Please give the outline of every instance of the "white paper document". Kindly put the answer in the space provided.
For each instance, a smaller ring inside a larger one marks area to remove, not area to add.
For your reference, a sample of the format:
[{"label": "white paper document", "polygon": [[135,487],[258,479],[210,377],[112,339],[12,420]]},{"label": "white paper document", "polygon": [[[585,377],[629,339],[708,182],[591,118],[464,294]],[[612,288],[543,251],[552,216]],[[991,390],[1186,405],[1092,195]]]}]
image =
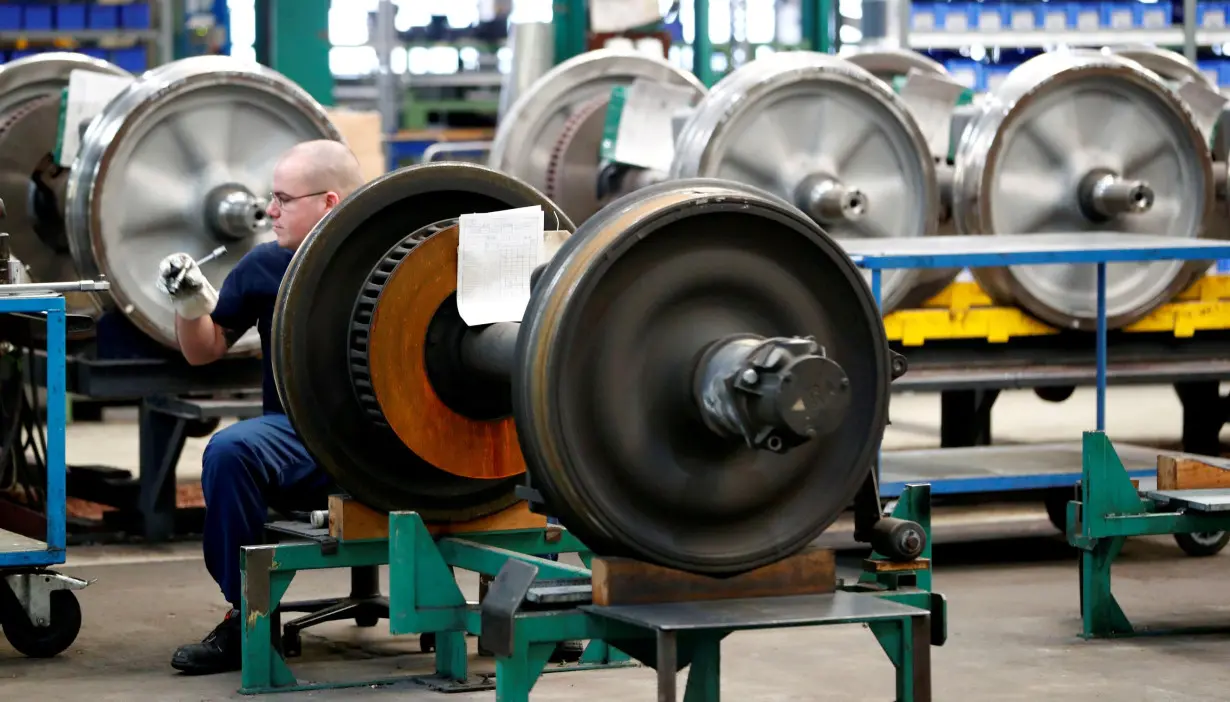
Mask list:
[{"label": "white paper document", "polygon": [[674,155],[674,131],[672,123],[673,114],[690,108],[694,92],[688,87],[638,79],[628,87],[620,117],[613,160],[626,164],[665,172],[669,171]]},{"label": "white paper document", "polygon": [[97,116],[115,96],[136,79],[134,76],[118,76],[99,73],[94,71],[77,69],[70,72],[68,86],[67,101],[64,107],[60,138],[59,165],[66,167],[71,167],[79,150],[82,125]]},{"label": "white paper document", "polygon": [[649,24],[662,19],[662,14],[658,0],[592,0],[589,4],[590,28],[593,33],[620,32]]},{"label": "white paper document", "polygon": [[561,245],[566,233],[544,231],[542,207],[536,206],[488,213],[462,215],[459,219],[457,302],[459,314],[467,325],[476,326],[500,322],[520,322],[530,299],[530,278],[534,269],[551,258]]}]

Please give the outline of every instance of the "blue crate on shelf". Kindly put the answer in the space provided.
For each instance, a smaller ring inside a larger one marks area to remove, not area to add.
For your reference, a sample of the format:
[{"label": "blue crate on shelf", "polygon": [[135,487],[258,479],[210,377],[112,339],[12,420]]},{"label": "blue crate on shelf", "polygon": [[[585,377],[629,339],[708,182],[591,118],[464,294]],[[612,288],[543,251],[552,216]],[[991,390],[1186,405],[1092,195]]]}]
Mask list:
[{"label": "blue crate on shelf", "polygon": [[131,48],[111,50],[109,60],[116,65],[132,73],[141,73],[148,69],[148,55],[145,47],[134,47]]},{"label": "blue crate on shelf", "polygon": [[96,5],[90,5],[88,15],[88,24],[90,29],[95,30],[111,30],[119,28],[119,19],[120,15],[118,6]]},{"label": "blue crate on shelf", "polygon": [[57,30],[66,31],[81,30],[87,27],[87,6],[82,3],[67,3],[55,6],[55,25]]},{"label": "blue crate on shelf", "polygon": [[54,6],[48,5],[42,5],[28,4],[24,6],[23,27],[25,30],[36,31],[49,31],[54,28],[53,15]]},{"label": "blue crate on shelf", "polygon": [[152,20],[149,3],[144,2],[133,2],[131,4],[120,6],[120,23],[123,28],[128,29],[148,29],[152,26],[151,22]]},{"label": "blue crate on shelf", "polygon": [[1102,29],[1108,29],[1121,30],[1136,28],[1136,14],[1133,6],[1140,3],[1111,0],[1099,3],[1100,25]]},{"label": "blue crate on shelf", "polygon": [[23,8],[19,5],[12,5],[6,4],[0,6],[0,31],[19,31],[22,27]]},{"label": "blue crate on shelf", "polygon": [[1047,31],[1066,31],[1075,26],[1077,14],[1069,3],[1059,2],[1045,2],[1043,3],[1031,3],[1035,13],[1035,23],[1038,30]]},{"label": "blue crate on shelf", "polygon": [[1044,15],[1036,9],[1037,3],[1017,2],[1003,3],[1002,9],[1003,19],[1003,26],[1007,29],[1013,31],[1035,31],[1043,28]]},{"label": "blue crate on shelf", "polygon": [[1203,0],[1197,4],[1197,26],[1204,29],[1223,29],[1227,27],[1227,15],[1230,15],[1230,2],[1207,2]]},{"label": "blue crate on shelf", "polygon": [[954,79],[968,88],[977,91],[985,90],[985,83],[984,66],[976,61],[965,59],[953,59],[943,63]]},{"label": "blue crate on shelf", "polygon": [[1004,30],[1004,6],[1009,3],[993,2],[983,2],[979,3],[972,3],[969,8],[970,15],[969,24],[972,29],[983,32],[996,32]]},{"label": "blue crate on shelf", "polygon": [[1066,3],[1067,17],[1067,30],[1082,31],[1096,31],[1101,29],[1102,15],[1101,2],[1072,2]]},{"label": "blue crate on shelf", "polygon": [[1133,4],[1136,27],[1142,29],[1165,29],[1173,26],[1174,7],[1172,2],[1142,3],[1138,2]]},{"label": "blue crate on shelf", "polygon": [[958,32],[970,30],[971,26],[972,3],[960,2],[940,3],[935,5],[935,13],[936,29],[942,31]]},{"label": "blue crate on shelf", "polygon": [[934,31],[938,29],[936,15],[936,4],[929,2],[911,2],[911,31]]},{"label": "blue crate on shelf", "polygon": [[982,70],[982,89],[988,91],[996,90],[1016,65],[1011,63],[1000,63],[990,64],[985,65]]}]

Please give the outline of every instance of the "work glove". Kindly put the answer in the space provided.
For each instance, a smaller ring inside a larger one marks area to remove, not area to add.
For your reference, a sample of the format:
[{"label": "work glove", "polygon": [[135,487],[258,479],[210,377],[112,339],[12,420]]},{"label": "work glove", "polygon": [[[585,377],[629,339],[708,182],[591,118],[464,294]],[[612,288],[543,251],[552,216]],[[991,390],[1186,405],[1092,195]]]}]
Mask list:
[{"label": "work glove", "polygon": [[179,316],[190,320],[199,318],[213,311],[217,302],[218,294],[191,256],[186,253],[174,253],[164,258],[159,265],[159,274],[156,283],[158,289],[168,296]]}]

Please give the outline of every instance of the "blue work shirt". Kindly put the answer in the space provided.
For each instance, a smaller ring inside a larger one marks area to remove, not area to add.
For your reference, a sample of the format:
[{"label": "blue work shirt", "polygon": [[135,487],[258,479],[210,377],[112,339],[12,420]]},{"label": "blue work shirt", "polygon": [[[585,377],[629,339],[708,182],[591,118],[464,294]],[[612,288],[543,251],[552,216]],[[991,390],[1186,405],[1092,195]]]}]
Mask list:
[{"label": "blue work shirt", "polygon": [[258,245],[248,252],[228,274],[219,291],[217,304],[211,316],[214,322],[229,332],[228,339],[236,339],[255,325],[260,336],[263,383],[263,409],[265,414],[285,414],[277,393],[271,363],[271,326],[274,308],[280,284],[294,253],[278,246],[276,242],[266,242]]}]

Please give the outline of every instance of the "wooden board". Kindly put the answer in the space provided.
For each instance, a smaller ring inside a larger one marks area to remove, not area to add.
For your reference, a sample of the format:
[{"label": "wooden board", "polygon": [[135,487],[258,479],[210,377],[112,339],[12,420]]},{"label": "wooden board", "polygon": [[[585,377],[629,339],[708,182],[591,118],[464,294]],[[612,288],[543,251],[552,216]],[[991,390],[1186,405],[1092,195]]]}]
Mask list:
[{"label": "wooden board", "polygon": [[1215,489],[1230,488],[1230,465],[1212,458],[1189,455],[1159,455],[1157,465],[1157,490]]},{"label": "wooden board", "polygon": [[924,558],[920,558],[909,562],[897,562],[882,560],[865,559],[863,562],[863,571],[871,573],[883,573],[927,570],[931,568],[930,559]]},{"label": "wooden board", "polygon": [[809,549],[774,564],[728,578],[721,578],[695,574],[630,559],[595,557],[592,563],[593,603],[602,606],[623,605],[830,593],[836,590],[835,556],[833,550]]},{"label": "wooden board", "polygon": [[[374,510],[354,500],[334,494],[329,500],[329,527],[330,535],[340,540],[380,539],[389,537],[388,514]],[[475,520],[446,524],[426,524],[427,531],[434,536],[469,533],[522,529],[545,528],[548,524],[545,516],[531,513],[527,502],[521,501],[498,513]]]}]

